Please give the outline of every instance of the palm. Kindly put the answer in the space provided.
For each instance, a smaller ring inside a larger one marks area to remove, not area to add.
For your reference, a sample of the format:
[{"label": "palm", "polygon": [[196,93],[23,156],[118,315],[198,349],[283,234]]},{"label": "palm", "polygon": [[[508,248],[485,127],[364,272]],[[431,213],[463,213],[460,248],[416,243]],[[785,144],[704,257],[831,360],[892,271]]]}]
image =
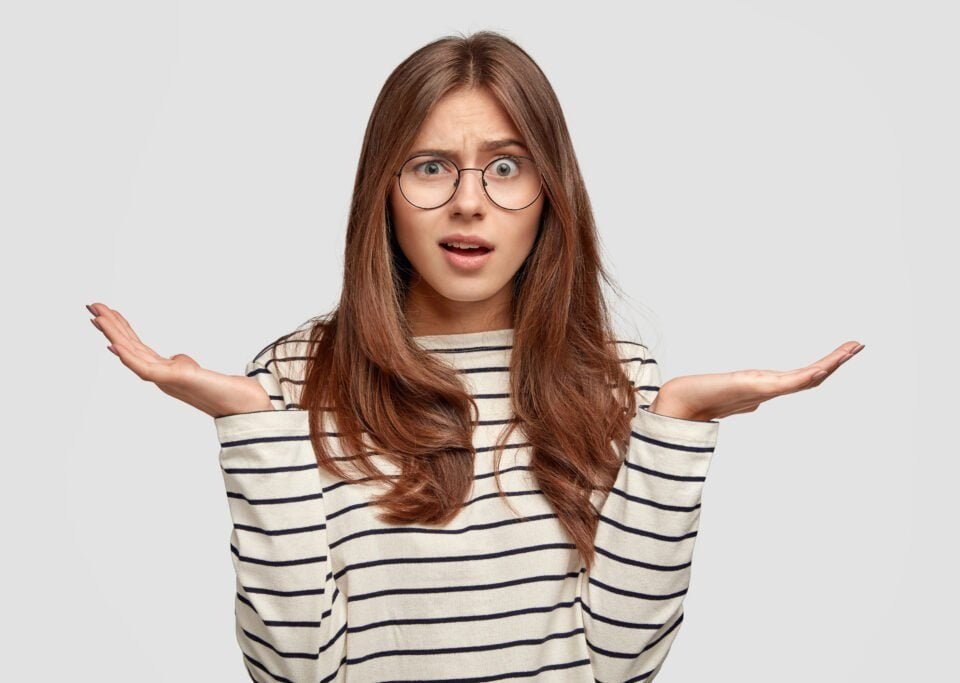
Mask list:
[{"label": "palm", "polygon": [[843,363],[862,349],[864,345],[854,342],[846,342],[822,358],[807,366],[789,371],[759,370],[752,369],[730,372],[684,376],[672,379],[663,384],[650,408],[651,412],[690,419],[707,420],[753,411],[762,403],[774,397],[818,386]]},{"label": "palm", "polygon": [[141,341],[125,318],[117,311],[98,303],[87,307],[96,317],[90,322],[110,340],[109,349],[120,358],[121,362],[143,380],[152,382],[163,392],[187,403],[214,417],[226,414],[271,409],[270,397],[256,379],[243,376],[226,375],[202,368],[194,359],[185,354],[177,354],[169,358],[162,356]]}]

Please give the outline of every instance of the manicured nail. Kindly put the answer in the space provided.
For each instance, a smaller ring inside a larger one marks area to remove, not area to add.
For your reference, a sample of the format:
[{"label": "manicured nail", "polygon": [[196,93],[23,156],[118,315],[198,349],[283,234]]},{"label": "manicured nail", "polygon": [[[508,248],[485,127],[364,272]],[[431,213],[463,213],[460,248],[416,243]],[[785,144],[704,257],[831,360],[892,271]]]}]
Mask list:
[{"label": "manicured nail", "polygon": [[91,314],[96,316],[97,314],[95,310],[93,309],[91,305],[87,304],[86,307],[87,309]]},{"label": "manicured nail", "polygon": [[118,352],[116,351],[112,345],[108,345],[107,348],[113,353],[118,356],[119,356]]},{"label": "manicured nail", "polygon": [[95,319],[90,319],[91,322],[98,330],[102,331],[102,329],[98,323]]}]

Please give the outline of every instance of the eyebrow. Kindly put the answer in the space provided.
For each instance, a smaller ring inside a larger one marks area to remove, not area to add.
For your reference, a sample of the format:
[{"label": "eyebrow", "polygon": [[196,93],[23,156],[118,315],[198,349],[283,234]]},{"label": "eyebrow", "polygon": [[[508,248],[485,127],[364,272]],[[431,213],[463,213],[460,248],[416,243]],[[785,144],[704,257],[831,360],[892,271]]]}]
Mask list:
[{"label": "eyebrow", "polygon": [[[479,151],[491,151],[510,146],[517,146],[529,151],[525,144],[517,139],[509,138],[483,141],[479,147]],[[410,156],[415,156],[423,154],[429,154],[445,156],[453,156],[459,153],[453,150],[434,148],[428,149],[421,149],[417,151],[411,152]]]}]

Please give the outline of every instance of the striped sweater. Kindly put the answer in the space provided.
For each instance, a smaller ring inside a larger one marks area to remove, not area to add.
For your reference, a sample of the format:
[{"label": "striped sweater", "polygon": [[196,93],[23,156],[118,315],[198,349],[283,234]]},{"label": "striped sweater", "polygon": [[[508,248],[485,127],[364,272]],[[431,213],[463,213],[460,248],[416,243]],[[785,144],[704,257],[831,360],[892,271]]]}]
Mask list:
[{"label": "striped sweater", "polygon": [[[219,454],[233,526],[230,547],[236,577],[235,632],[250,679],[261,682],[380,681],[654,681],[680,628],[700,513],[701,493],[717,439],[718,421],[684,420],[647,411],[660,386],[659,366],[640,342],[617,341],[619,354],[638,395],[629,448],[610,494],[596,499],[601,515],[595,539],[596,564],[589,573],[528,470],[530,451],[518,427],[500,463],[501,484],[520,520],[497,493],[492,445],[511,413],[508,378],[513,329],[415,337],[416,343],[458,368],[481,413],[473,435],[476,452],[474,490],[458,515],[447,527],[391,526],[378,521],[370,497],[384,489],[337,480],[318,468],[309,438],[308,413],[298,405],[304,368],[307,328],[300,328],[278,344],[275,363],[265,349],[247,364],[246,375],[257,378],[273,400],[275,410],[230,414],[214,419],[220,446]],[[388,462],[373,456],[384,472],[396,472]]]}]

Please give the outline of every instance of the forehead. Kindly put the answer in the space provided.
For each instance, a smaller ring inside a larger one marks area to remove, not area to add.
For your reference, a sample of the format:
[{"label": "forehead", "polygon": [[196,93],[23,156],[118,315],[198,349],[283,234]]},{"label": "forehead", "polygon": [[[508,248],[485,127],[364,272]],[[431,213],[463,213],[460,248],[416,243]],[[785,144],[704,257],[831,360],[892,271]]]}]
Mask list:
[{"label": "forehead", "polygon": [[479,147],[483,142],[491,140],[513,139],[522,142],[522,137],[504,108],[487,89],[460,89],[447,94],[436,103],[418,130],[411,146],[469,150]]}]

